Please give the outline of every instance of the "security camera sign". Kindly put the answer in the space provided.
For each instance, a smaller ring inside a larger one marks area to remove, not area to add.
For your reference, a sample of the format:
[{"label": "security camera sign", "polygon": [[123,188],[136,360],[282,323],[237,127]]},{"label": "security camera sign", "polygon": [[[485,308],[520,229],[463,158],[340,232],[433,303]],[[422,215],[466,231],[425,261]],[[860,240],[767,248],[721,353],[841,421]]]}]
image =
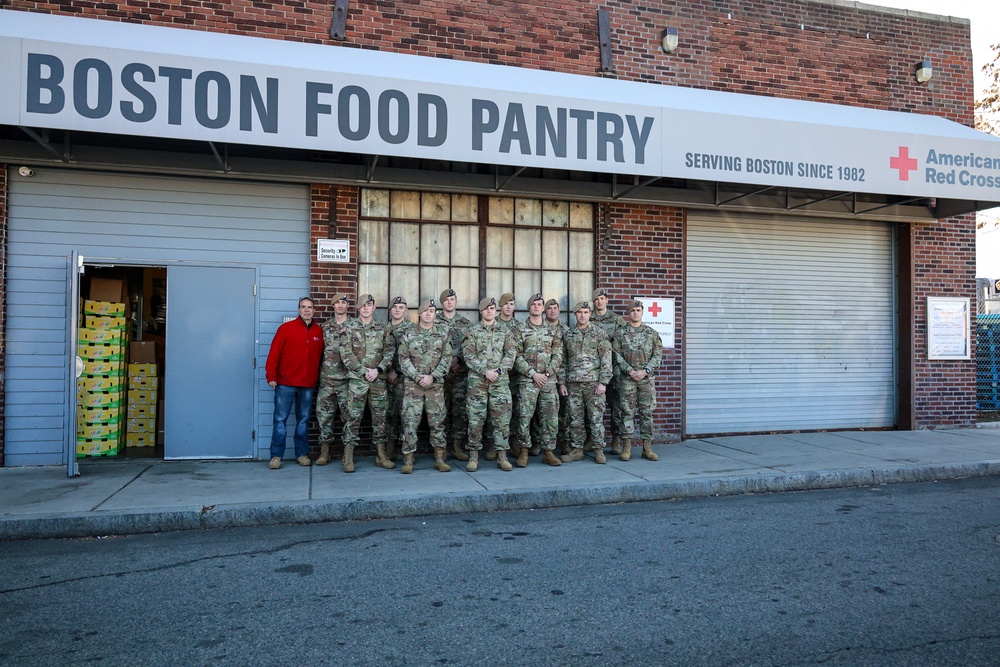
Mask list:
[{"label": "security camera sign", "polygon": [[350,240],[328,239],[317,239],[317,261],[321,263],[348,263],[350,260]]}]

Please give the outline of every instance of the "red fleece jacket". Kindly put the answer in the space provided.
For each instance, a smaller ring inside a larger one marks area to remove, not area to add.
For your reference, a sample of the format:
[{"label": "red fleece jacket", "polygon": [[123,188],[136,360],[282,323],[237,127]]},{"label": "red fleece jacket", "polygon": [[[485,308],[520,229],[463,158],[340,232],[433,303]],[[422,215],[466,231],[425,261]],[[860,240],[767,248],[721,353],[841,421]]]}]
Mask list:
[{"label": "red fleece jacket", "polygon": [[272,341],[266,364],[266,378],[268,383],[275,381],[280,385],[299,387],[313,387],[317,385],[324,344],[322,329],[314,320],[307,326],[300,317],[279,326]]}]

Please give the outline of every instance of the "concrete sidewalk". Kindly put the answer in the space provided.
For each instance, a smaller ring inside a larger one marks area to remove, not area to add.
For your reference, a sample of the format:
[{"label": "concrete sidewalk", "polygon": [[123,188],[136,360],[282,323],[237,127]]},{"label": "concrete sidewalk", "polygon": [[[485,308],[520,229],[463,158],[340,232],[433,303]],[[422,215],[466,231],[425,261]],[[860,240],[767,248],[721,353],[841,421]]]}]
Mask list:
[{"label": "concrete sidewalk", "polygon": [[532,457],[528,467],[504,473],[482,458],[479,473],[467,473],[459,462],[447,475],[433,470],[431,455],[420,455],[412,475],[376,468],[371,457],[360,457],[355,474],[343,474],[338,460],[325,467],[303,468],[288,460],[279,471],[269,470],[265,461],[193,461],[109,460],[81,461],[81,477],[67,478],[64,467],[0,468],[0,539],[76,537],[269,524],[375,519],[408,516],[658,500],[687,497],[801,490],[1000,475],[1000,427],[929,431],[858,431],[707,438],[654,447],[661,459],[652,463],[636,455],[627,464],[608,454],[608,465],[596,465],[591,458],[553,468]]}]

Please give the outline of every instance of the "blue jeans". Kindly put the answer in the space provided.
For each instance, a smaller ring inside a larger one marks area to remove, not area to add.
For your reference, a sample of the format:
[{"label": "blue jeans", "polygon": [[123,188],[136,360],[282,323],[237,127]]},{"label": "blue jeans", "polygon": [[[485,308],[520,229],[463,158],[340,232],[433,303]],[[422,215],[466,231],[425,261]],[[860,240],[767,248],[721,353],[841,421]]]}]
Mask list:
[{"label": "blue jeans", "polygon": [[277,385],[274,390],[274,416],[270,452],[271,457],[282,457],[286,447],[286,422],[290,414],[293,401],[295,404],[296,424],[294,434],[295,458],[308,455],[308,424],[311,414],[315,388]]}]

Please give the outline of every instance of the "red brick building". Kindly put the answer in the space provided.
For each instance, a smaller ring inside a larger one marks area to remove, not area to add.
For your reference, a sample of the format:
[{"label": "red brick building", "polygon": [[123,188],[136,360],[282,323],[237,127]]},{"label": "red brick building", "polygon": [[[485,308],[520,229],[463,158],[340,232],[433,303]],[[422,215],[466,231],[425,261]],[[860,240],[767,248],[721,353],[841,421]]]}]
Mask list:
[{"label": "red brick building", "polygon": [[[968,321],[975,288],[975,211],[1000,202],[1000,142],[972,131],[973,85],[968,22],[839,0],[638,3],[280,2],[10,2],[0,11],[0,86],[18,92],[0,106],[0,275],[4,421],[0,458],[5,466],[67,462],[76,418],[72,373],[79,308],[95,276],[121,281],[132,314],[132,338],[160,345],[162,453],[169,458],[265,458],[272,412],[262,367],[273,332],[306,292],[317,298],[318,318],[327,317],[334,292],[372,292],[384,301],[400,293],[412,304],[453,286],[470,315],[481,297],[514,291],[522,318],[525,298],[538,290],[568,306],[606,287],[614,310],[635,296],[655,305],[666,347],[657,377],[659,440],[705,434],[865,428],[917,429],[972,425],[976,415],[976,372]],[[928,61],[931,79],[918,81],[916,70]]]}]

